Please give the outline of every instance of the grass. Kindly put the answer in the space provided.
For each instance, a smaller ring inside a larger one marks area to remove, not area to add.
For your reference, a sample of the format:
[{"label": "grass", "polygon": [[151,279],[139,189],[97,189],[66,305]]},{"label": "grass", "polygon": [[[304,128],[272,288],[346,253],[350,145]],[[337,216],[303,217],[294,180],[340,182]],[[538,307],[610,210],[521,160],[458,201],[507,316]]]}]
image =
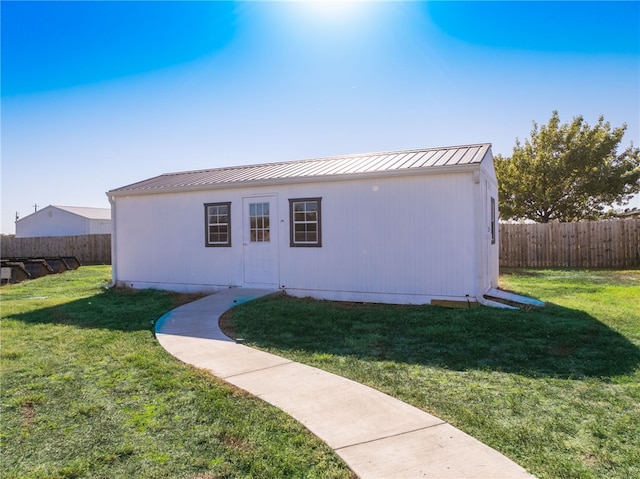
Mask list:
[{"label": "grass", "polygon": [[149,323],[169,310],[195,297],[156,291],[104,290],[110,275],[110,267],[83,267],[78,270],[15,285],[3,286],[1,292],[1,333],[0,362],[1,368],[0,477],[7,478],[190,478],[196,479],[233,478],[339,478],[354,477],[348,469],[326,445],[281,411],[218,380],[209,374],[181,363],[164,351],[154,339]]},{"label": "grass", "polygon": [[640,271],[548,271],[511,271],[501,276],[502,287],[548,301],[546,308],[513,311],[484,308],[453,310],[427,306],[398,306],[326,302],[276,295],[238,306],[226,314],[222,321],[229,334],[243,337],[249,345],[359,381],[437,415],[515,460],[539,478],[640,478]]}]

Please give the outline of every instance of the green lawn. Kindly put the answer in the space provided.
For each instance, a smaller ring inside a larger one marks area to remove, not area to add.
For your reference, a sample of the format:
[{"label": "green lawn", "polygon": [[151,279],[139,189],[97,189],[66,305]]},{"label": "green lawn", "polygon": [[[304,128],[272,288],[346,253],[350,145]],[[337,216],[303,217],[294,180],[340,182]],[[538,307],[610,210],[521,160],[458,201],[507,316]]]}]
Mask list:
[{"label": "green lawn", "polygon": [[237,306],[223,318],[223,325],[230,334],[244,338],[248,344],[362,382],[439,416],[510,457],[540,478],[640,478],[640,271],[512,271],[501,275],[502,287],[548,301],[546,308],[515,311],[481,308],[455,310],[424,306],[397,306],[324,302],[278,295]]},{"label": "green lawn", "polygon": [[156,291],[103,290],[110,276],[110,267],[83,267],[75,271],[1,288],[1,364],[0,478],[187,478],[202,479],[227,478],[345,478],[353,476],[332,450],[284,413],[194,368],[182,364],[163,350],[154,339],[149,323],[166,312],[195,297]]},{"label": "green lawn", "polygon": [[[503,452],[541,478],[640,478],[640,271],[513,271],[500,277],[504,287],[551,302],[542,310],[509,311],[486,308],[455,310],[423,306],[390,306],[324,302],[275,296],[240,305],[225,316],[224,325],[253,345],[363,382],[433,413]],[[1,365],[0,478],[180,478],[209,479],[227,477],[353,477],[331,450],[282,412],[174,359],[157,344],[150,330],[150,320],[195,297],[156,291],[103,290],[110,275],[109,267],[83,267],[79,270],[1,288]]]}]

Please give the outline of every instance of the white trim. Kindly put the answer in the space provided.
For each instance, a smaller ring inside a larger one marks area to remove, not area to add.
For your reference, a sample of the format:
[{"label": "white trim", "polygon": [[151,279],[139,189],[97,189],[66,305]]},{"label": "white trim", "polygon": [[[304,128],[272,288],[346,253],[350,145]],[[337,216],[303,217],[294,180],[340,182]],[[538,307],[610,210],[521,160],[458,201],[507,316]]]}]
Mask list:
[{"label": "white trim", "polygon": [[231,288],[240,287],[240,285],[218,285],[204,284],[182,283],[157,282],[122,280],[117,280],[114,284],[118,287],[136,289],[152,289],[163,290],[181,293],[212,293]]},{"label": "white trim", "polygon": [[476,303],[476,299],[472,296],[443,296],[423,294],[411,294],[372,292],[347,291],[331,290],[312,290],[302,289],[286,288],[282,290],[288,295],[300,298],[309,297],[320,300],[372,303],[393,304],[423,305],[427,305],[436,300]]}]

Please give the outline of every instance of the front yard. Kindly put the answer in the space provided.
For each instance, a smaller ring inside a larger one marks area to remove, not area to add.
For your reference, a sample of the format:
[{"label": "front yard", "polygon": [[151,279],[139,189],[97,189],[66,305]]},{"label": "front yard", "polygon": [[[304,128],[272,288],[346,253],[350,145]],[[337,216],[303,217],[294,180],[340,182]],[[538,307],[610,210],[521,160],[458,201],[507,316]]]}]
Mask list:
[{"label": "front yard", "polygon": [[2,308],[0,362],[1,367],[0,478],[159,478],[215,479],[220,478],[350,478],[352,474],[331,449],[281,411],[228,385],[206,373],[185,365],[166,353],[153,337],[149,322],[194,297],[155,291],[103,290],[110,277],[110,267],[91,267],[3,287],[1,291]]},{"label": "front yard", "polygon": [[[514,459],[540,478],[640,478],[640,285],[640,271],[517,271],[502,274],[503,287],[550,302],[540,310],[510,311],[482,308],[455,310],[424,306],[393,306],[327,302],[274,296],[237,306],[222,319],[226,328],[249,344],[363,382],[441,417]],[[348,469],[327,446],[282,412],[168,355],[153,338],[150,321],[194,297],[155,291],[103,290],[110,274],[109,267],[83,267],[78,270],[2,288],[1,371],[0,476],[8,478],[214,478],[353,477]]]},{"label": "front yard", "polygon": [[360,381],[439,416],[515,460],[540,478],[640,478],[640,357],[640,271],[549,271],[511,271],[501,276],[502,287],[545,300],[549,306],[539,310],[511,311],[483,308],[455,310],[424,306],[394,306],[323,302],[279,296],[270,297],[232,309],[223,320],[224,327],[256,347]]}]

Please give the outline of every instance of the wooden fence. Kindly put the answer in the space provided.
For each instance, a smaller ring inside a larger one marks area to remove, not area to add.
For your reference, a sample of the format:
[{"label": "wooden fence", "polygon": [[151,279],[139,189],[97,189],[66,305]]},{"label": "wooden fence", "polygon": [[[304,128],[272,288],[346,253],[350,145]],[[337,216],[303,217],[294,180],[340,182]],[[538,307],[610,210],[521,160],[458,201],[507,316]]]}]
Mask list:
[{"label": "wooden fence", "polygon": [[640,267],[640,219],[627,219],[623,220],[591,221],[568,223],[529,224],[500,224],[500,267],[523,267],[536,268],[559,267],[600,268],[621,268]]},{"label": "wooden fence", "polygon": [[[538,268],[557,267],[604,268],[627,268],[640,267],[640,219],[597,221],[566,223],[530,224],[500,224],[500,266]],[[111,234],[56,237],[18,238],[11,236],[1,236],[1,258],[75,256],[83,264],[111,264]]]},{"label": "wooden fence", "polygon": [[94,235],[88,235],[49,237],[18,238],[11,236],[1,236],[1,258],[40,257],[50,257],[75,256],[83,264],[111,264],[111,234],[98,234]]}]

